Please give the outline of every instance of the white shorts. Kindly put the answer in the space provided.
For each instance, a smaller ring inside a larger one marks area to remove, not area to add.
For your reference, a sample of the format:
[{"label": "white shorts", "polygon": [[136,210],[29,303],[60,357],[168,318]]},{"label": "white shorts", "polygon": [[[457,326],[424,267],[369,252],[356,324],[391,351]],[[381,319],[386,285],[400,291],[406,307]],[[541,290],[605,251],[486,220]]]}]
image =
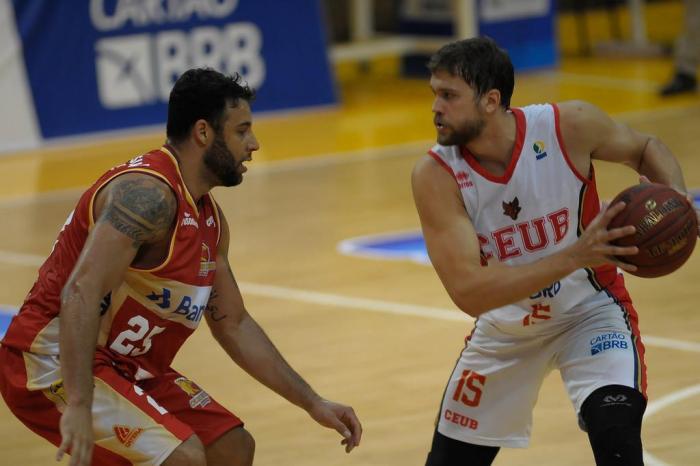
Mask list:
[{"label": "white shorts", "polygon": [[644,348],[639,337],[636,322],[636,313],[629,302],[619,304],[608,301],[604,306],[584,312],[574,321],[549,336],[508,335],[498,331],[494,326],[477,325],[459,359],[446,388],[440,410],[437,428],[440,433],[450,438],[479,445],[503,447],[526,447],[529,443],[533,410],[543,379],[553,369],[559,369],[570,399],[577,413],[588,396],[596,389],[611,384],[636,388],[646,396],[646,374],[644,362]]}]

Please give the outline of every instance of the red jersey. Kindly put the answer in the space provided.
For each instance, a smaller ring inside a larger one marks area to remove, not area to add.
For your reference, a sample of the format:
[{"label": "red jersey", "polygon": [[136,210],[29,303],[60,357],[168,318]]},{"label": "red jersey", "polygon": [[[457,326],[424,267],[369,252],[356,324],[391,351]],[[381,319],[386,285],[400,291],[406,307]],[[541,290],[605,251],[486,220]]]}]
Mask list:
[{"label": "red jersey", "polygon": [[83,194],[61,231],[50,255],[40,268],[37,280],[7,332],[1,344],[31,353],[59,355],[60,294],[72,271],[95,221],[93,207],[97,193],[114,178],[126,173],[145,173],[164,181],[172,188],[178,203],[176,223],[172,234],[168,256],[159,266],[150,269],[129,268],[121,285],[106,295],[99,309],[85,309],[84,312],[102,313],[96,358],[108,358],[134,379],[150,378],[167,370],[178,350],[200,322],[214,281],[217,247],[220,236],[220,223],[217,206],[210,194],[204,195],[196,205],[182,179],[177,161],[167,145],[109,170]]}]

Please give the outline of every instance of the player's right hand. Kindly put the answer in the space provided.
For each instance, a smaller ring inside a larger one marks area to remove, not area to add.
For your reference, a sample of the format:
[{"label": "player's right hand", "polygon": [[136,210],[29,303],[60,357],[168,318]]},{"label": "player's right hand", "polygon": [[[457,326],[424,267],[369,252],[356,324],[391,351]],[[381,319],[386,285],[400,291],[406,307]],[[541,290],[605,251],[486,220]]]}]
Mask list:
[{"label": "player's right hand", "polygon": [[71,455],[69,466],[90,466],[92,462],[92,455],[94,442],[92,424],[92,415],[90,406],[72,406],[68,405],[62,415],[60,422],[60,431],[62,440],[56,455],[56,461],[60,461],[67,452]]},{"label": "player's right hand", "polygon": [[619,228],[608,229],[609,222],[626,207],[624,202],[620,202],[614,205],[610,205],[596,216],[586,228],[577,242],[571,248],[569,252],[571,257],[575,261],[579,268],[593,267],[608,263],[612,263],[624,270],[632,272],[636,270],[636,266],[620,261],[615,257],[637,254],[639,249],[635,246],[621,247],[610,243],[615,240],[622,237],[634,234],[636,230],[634,226],[626,226]]},{"label": "player's right hand", "polygon": [[362,427],[352,407],[338,403],[323,399],[318,399],[308,411],[311,417],[322,426],[329,428],[334,429],[344,437],[341,443],[344,447],[347,454],[357,446],[359,446],[362,434]]}]

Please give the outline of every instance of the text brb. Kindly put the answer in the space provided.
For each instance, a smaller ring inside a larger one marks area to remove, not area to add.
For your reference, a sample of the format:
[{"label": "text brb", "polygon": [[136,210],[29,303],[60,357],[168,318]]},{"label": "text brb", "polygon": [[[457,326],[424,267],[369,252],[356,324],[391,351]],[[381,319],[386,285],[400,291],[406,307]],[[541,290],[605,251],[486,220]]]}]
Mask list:
[{"label": "text brb", "polygon": [[[250,22],[220,23],[231,17],[238,5],[238,0],[90,0],[90,20],[97,31],[107,34],[95,43],[98,90],[100,101],[105,108],[114,109],[146,105],[168,101],[170,91],[176,79],[184,72],[193,67],[211,67],[227,74],[240,73],[250,87],[261,88],[265,80],[266,66],[262,53],[263,37],[260,27]],[[189,28],[192,20],[217,22]],[[172,25],[171,29],[153,31],[152,27]]]}]

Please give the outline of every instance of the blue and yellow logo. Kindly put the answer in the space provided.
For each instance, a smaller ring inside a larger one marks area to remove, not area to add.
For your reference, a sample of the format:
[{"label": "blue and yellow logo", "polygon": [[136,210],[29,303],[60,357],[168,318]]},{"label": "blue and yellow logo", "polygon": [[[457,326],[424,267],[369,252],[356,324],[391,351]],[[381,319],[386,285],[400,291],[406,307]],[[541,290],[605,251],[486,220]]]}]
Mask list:
[{"label": "blue and yellow logo", "polygon": [[540,160],[547,156],[547,152],[545,150],[545,145],[543,141],[536,141],[533,145],[533,149],[536,154],[536,160]]}]

